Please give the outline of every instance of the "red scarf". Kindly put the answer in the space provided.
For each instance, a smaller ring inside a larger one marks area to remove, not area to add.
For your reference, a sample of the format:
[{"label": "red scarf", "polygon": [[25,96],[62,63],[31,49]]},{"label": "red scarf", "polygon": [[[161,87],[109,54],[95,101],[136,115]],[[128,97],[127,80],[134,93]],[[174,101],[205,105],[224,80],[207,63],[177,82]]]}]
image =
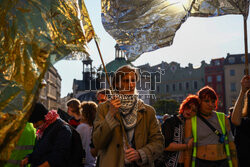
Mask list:
[{"label": "red scarf", "polygon": [[36,134],[38,139],[40,139],[42,136],[46,128],[51,124],[56,121],[59,117],[59,115],[58,115],[56,110],[52,110],[48,112],[45,116],[45,122],[40,126],[39,127],[37,130]]}]

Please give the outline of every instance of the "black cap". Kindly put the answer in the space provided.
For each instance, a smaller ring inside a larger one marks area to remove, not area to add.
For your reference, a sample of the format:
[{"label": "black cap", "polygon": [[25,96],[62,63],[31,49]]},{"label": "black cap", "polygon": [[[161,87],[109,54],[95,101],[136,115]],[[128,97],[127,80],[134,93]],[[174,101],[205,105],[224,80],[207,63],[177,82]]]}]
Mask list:
[{"label": "black cap", "polygon": [[39,103],[36,103],[33,110],[31,115],[28,121],[28,122],[35,123],[41,120],[44,120],[45,119],[45,115],[49,112],[48,111],[43,104]]}]

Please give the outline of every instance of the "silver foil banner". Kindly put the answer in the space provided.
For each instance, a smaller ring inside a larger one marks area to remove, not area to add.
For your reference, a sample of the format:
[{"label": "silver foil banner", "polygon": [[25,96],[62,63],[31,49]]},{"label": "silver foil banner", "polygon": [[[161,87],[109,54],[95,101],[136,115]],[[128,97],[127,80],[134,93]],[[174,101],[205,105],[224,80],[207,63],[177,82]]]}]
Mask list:
[{"label": "silver foil banner", "polygon": [[241,14],[247,17],[249,8],[249,0],[102,0],[102,22],[105,29],[117,42],[122,50],[124,50],[128,60],[133,61],[145,52],[153,51],[160,48],[172,45],[175,34],[182,24],[189,16],[206,17],[219,16],[229,14]]}]

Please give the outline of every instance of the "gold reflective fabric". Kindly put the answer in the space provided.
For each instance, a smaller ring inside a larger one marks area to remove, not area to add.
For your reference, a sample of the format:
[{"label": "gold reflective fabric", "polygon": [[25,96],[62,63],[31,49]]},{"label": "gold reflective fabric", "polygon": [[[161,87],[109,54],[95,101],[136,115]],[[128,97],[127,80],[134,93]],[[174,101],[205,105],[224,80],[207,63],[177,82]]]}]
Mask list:
[{"label": "gold reflective fabric", "polygon": [[226,15],[227,14],[241,14],[247,16],[249,7],[249,0],[102,0],[102,22],[105,29],[117,42],[122,50],[124,50],[126,55],[130,61],[134,61],[136,59],[143,53],[155,50],[164,47],[172,45],[174,37],[176,32],[186,20],[190,16],[206,17]]},{"label": "gold reflective fabric", "polygon": [[[83,1],[63,0],[1,0],[0,3],[0,75],[0,166],[7,161],[19,138],[22,130],[30,114],[30,110],[39,91],[40,83],[43,78],[46,71],[50,65],[63,58],[73,51],[77,51],[83,53],[87,53],[85,48],[87,41],[90,41],[94,34],[94,31],[91,24],[88,14]],[[84,30],[83,31],[79,17],[83,19]],[[80,17],[78,13],[86,15]],[[85,23],[86,19],[89,22]]]}]

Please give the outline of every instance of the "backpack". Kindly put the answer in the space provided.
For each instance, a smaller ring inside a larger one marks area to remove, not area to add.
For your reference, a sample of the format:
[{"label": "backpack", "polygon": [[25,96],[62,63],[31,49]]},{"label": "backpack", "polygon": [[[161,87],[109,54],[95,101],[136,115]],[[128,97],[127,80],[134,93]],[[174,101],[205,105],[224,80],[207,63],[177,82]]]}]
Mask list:
[{"label": "backpack", "polygon": [[[72,132],[71,144],[69,157],[68,160],[68,167],[83,167],[84,165],[86,154],[85,150],[83,148],[81,138],[79,133],[70,125],[67,122],[63,121],[63,125],[64,124],[68,126],[69,126]],[[55,128],[55,132],[53,136],[56,136],[59,128],[60,128],[62,127],[58,127],[56,130]]]}]

